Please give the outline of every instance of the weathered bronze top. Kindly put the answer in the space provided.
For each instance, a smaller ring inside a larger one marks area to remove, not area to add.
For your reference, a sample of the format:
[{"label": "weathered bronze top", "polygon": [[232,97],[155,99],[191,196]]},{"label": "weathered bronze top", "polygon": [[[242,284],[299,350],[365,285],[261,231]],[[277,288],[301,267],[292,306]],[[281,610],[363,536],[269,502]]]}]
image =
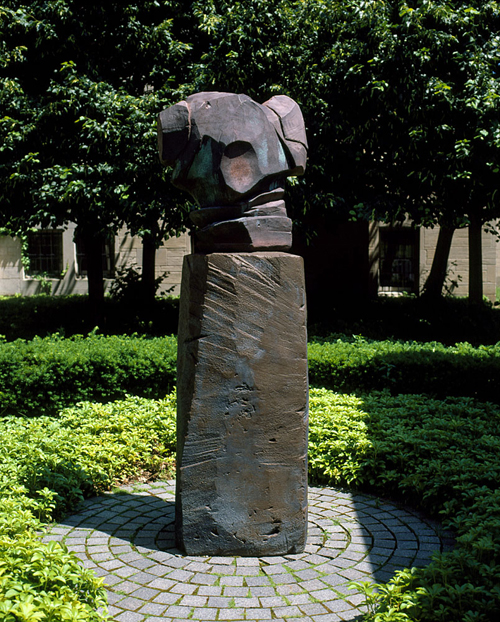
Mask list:
[{"label": "weathered bronze top", "polygon": [[191,96],[161,112],[158,119],[158,140],[160,160],[166,166],[173,166],[172,184],[189,192],[201,209],[191,212],[191,221],[198,229],[195,234],[196,247],[199,252],[271,250],[288,250],[291,245],[291,221],[287,217],[283,196],[284,178],[303,174],[306,166],[307,146],[304,122],[299,106],[289,97],[282,95],[274,97],[261,105],[245,95],[217,92],[202,92]]}]

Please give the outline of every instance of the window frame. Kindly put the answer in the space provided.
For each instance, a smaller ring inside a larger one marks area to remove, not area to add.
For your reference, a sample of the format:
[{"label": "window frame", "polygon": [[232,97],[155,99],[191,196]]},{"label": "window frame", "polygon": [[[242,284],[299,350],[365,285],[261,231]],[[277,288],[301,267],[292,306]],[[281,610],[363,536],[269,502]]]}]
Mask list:
[{"label": "window frame", "polygon": [[39,229],[35,231],[29,231],[27,235],[27,242],[25,256],[27,260],[24,270],[24,276],[28,279],[33,279],[40,277],[55,279],[61,279],[63,276],[64,259],[63,254],[64,245],[63,236],[64,231],[60,229]]},{"label": "window frame", "polygon": [[[378,290],[380,294],[401,293],[418,293],[419,281],[419,241],[418,230],[413,227],[404,225],[399,227],[389,226],[379,227],[378,258]],[[383,266],[386,261],[391,264],[389,268]],[[383,252],[390,247],[392,252]]]}]

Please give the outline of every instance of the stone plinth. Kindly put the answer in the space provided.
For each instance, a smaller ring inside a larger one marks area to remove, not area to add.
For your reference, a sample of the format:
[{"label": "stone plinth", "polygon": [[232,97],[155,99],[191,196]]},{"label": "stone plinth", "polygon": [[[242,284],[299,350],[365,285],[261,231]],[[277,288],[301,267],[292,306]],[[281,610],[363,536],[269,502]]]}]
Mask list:
[{"label": "stone plinth", "polygon": [[300,552],[305,545],[307,522],[307,451],[308,387],[305,289],[302,257],[278,252],[193,254],[184,258],[178,340],[178,385],[176,535],[177,545],[189,555],[239,555],[250,556],[277,555]]}]

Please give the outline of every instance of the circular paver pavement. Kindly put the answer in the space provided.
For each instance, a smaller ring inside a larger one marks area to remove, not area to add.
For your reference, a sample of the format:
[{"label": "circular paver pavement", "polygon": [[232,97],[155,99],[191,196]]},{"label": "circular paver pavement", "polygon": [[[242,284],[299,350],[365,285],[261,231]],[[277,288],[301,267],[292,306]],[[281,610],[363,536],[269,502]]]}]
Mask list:
[{"label": "circular paver pavement", "polygon": [[399,568],[428,565],[433,553],[452,547],[452,539],[441,531],[438,523],[427,520],[417,513],[367,495],[349,493],[327,488],[309,488],[309,522],[307,546],[303,554],[255,558],[233,557],[198,557],[181,555],[174,542],[174,506],[175,481],[124,487],[118,492],[87,500],[80,511],[50,529],[44,540],[60,540],[82,560],[84,566],[92,569],[104,579],[108,594],[109,612],[117,622],[154,622],[158,620],[283,620],[289,618],[318,622],[359,621],[364,610],[362,595],[348,586],[353,581],[387,582]]}]

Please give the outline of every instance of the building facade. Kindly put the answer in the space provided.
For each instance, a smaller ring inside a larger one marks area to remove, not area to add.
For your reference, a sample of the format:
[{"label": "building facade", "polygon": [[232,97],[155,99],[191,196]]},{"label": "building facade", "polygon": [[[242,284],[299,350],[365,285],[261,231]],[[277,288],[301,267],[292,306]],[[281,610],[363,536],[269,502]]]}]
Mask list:
[{"label": "building facade", "polygon": [[[85,254],[82,244],[74,240],[75,226],[70,224],[67,229],[42,229],[30,233],[24,247],[19,239],[8,236],[0,236],[0,295],[30,295],[42,293],[50,293],[54,295],[86,294],[88,289]],[[103,248],[103,266],[106,292],[109,289],[118,271],[129,266],[140,269],[142,265],[142,243],[140,238],[131,236],[124,230],[108,240]],[[164,276],[159,291],[178,295],[180,291],[181,276],[183,257],[191,252],[191,242],[188,234],[166,239],[156,253],[156,277]]]},{"label": "building facade", "polygon": [[[368,295],[400,295],[404,293],[420,294],[432,265],[439,229],[412,228],[409,224],[395,227],[379,223],[348,223],[322,232],[312,246],[292,249],[305,257],[306,279],[308,286],[308,296],[323,300],[325,288],[334,288],[338,294],[362,299]],[[30,234],[24,249],[19,239],[0,235],[0,295],[30,295],[42,293],[62,295],[87,293],[86,261],[83,246],[74,240],[75,226],[70,225],[67,229],[40,230]],[[110,288],[118,271],[129,266],[140,269],[142,265],[142,243],[140,238],[131,236],[124,229],[107,242],[103,248],[103,265],[106,291]],[[191,238],[186,234],[167,239],[156,252],[156,277],[164,276],[159,291],[179,295],[183,257],[191,252]],[[468,251],[468,229],[455,230],[448,265],[448,274],[445,285],[447,293],[458,296],[467,296],[469,280]],[[483,255],[483,293],[494,303],[500,283],[500,244],[497,237],[483,229],[482,245]]]},{"label": "building facade", "polygon": [[[396,227],[379,223],[369,223],[369,258],[371,282],[379,295],[397,295],[403,293],[421,293],[431,268],[439,232],[439,228],[413,228],[408,224]],[[446,293],[458,296],[467,296],[469,284],[469,252],[468,227],[454,231],[448,264],[448,272],[445,284]],[[500,245],[496,236],[483,229],[482,237],[483,269],[483,294],[494,303],[500,283]]]}]

